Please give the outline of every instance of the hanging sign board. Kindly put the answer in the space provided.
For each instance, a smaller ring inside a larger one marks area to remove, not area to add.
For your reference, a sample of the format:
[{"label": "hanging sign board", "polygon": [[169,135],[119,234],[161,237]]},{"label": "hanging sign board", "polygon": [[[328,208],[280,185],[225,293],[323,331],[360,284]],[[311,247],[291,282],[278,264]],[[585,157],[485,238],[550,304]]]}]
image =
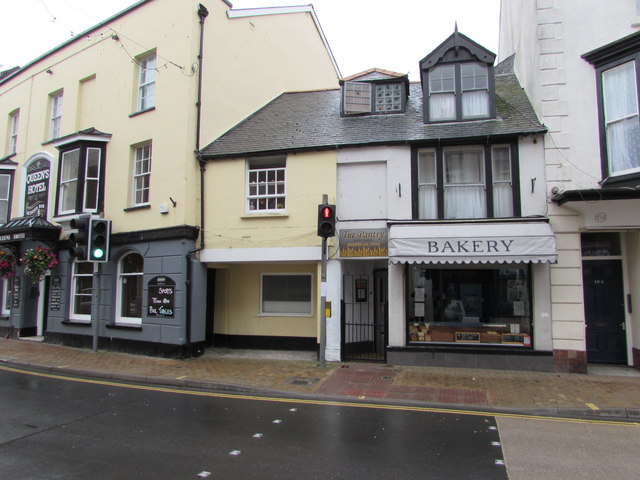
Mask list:
[{"label": "hanging sign board", "polygon": [[388,254],[388,240],[387,229],[351,229],[345,230],[341,229],[339,232],[339,245],[341,257],[386,257]]},{"label": "hanging sign board", "polygon": [[38,216],[46,218],[47,213],[49,189],[50,167],[50,161],[45,158],[39,158],[28,166],[26,174],[25,189],[25,201],[24,216]]},{"label": "hanging sign board", "polygon": [[175,281],[166,276],[157,276],[149,281],[148,290],[148,317],[162,317],[173,318],[175,313]]}]

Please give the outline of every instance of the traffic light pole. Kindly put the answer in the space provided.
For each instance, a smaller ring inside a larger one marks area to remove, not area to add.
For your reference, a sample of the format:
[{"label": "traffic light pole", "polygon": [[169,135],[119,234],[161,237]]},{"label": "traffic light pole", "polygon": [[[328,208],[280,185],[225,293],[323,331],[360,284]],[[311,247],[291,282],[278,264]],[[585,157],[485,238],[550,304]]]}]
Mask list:
[{"label": "traffic light pole", "polygon": [[322,241],[321,274],[321,293],[320,308],[321,312],[320,323],[320,366],[325,367],[326,334],[326,305],[327,285],[326,281],[327,263],[327,238],[323,236]]},{"label": "traffic light pole", "polygon": [[92,350],[93,352],[97,352],[98,348],[99,330],[100,293],[101,283],[101,267],[100,263],[94,263],[96,266],[96,270],[94,273],[94,278],[96,282],[97,286],[97,291],[92,291],[93,295],[91,313],[92,324],[93,329]]}]

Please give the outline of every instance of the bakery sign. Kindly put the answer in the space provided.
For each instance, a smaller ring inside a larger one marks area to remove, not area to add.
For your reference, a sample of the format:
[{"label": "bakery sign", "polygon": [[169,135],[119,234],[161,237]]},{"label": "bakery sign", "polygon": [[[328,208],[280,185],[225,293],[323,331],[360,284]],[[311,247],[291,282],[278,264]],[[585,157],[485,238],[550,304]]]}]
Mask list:
[{"label": "bakery sign", "polygon": [[45,158],[38,158],[27,167],[25,189],[25,209],[24,207],[25,216],[32,216],[47,217],[47,212],[49,189],[49,184],[51,165],[49,160]]},{"label": "bakery sign", "polygon": [[339,248],[341,257],[387,257],[388,253],[388,236],[387,229],[341,229],[339,232]]}]

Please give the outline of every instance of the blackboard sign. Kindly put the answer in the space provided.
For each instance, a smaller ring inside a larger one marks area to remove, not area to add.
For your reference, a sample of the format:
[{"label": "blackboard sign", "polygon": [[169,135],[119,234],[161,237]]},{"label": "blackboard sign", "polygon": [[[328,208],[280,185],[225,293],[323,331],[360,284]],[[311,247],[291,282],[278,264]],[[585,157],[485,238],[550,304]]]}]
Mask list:
[{"label": "blackboard sign", "polygon": [[455,341],[465,343],[480,343],[480,332],[455,332]]},{"label": "blackboard sign", "polygon": [[166,276],[157,276],[150,280],[148,287],[148,317],[166,317],[173,318],[175,309],[175,281]]},{"label": "blackboard sign", "polygon": [[51,284],[49,298],[49,309],[52,311],[59,311],[61,306],[61,294],[62,290],[61,279],[59,276],[53,276],[51,279]]},{"label": "blackboard sign", "polygon": [[18,309],[20,305],[20,297],[21,285],[21,281],[20,277],[14,277],[13,280],[13,290],[12,309]]}]

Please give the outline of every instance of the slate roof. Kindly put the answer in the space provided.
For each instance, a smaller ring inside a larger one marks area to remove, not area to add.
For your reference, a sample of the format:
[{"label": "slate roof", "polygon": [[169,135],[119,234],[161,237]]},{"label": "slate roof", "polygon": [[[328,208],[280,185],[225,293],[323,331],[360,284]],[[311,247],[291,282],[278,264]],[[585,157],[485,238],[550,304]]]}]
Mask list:
[{"label": "slate roof", "polygon": [[531,105],[506,59],[495,71],[497,119],[435,124],[423,123],[422,93],[420,84],[411,84],[405,113],[397,114],[354,116],[340,116],[341,89],[291,93],[284,93],[201,150],[204,159],[212,159],[313,150],[322,150],[357,146],[407,144],[458,139],[485,139],[489,137],[533,134],[545,132],[546,128],[539,122]]}]

